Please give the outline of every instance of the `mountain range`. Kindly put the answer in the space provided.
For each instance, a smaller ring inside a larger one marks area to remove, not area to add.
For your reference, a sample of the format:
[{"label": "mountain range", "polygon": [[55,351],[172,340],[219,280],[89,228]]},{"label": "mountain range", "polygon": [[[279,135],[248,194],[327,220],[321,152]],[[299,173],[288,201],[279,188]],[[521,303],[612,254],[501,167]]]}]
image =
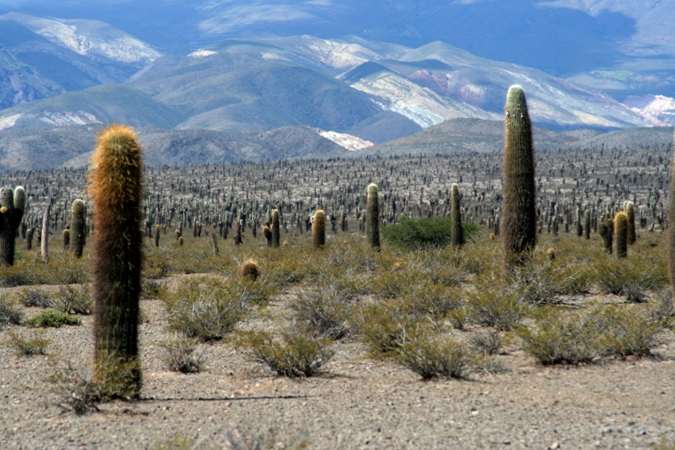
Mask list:
[{"label": "mountain range", "polygon": [[[373,0],[368,2],[319,0],[242,1],[222,0],[179,2],[171,0],[62,2],[34,0],[0,0],[0,63],[0,165],[17,168],[80,164],[90,149],[97,129],[116,121],[136,126],[150,149],[148,159],[155,164],[261,160],[308,156],[332,156],[393,149],[427,129],[432,135],[472,120],[485,124],[501,119],[504,93],[512,83],[525,87],[534,122],[562,144],[579,135],[565,130],[587,129],[599,131],[675,124],[675,41],[667,23],[675,14],[675,0],[646,0],[639,8],[630,0],[508,0],[483,0],[435,2]],[[472,140],[471,131],[459,128],[452,148]]]}]

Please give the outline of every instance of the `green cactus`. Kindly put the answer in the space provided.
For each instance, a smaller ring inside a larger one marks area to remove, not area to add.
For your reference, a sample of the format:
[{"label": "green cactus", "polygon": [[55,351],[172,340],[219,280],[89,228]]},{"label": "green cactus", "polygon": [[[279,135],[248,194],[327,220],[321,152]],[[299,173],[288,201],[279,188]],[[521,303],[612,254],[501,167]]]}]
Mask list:
[{"label": "green cactus", "polygon": [[71,246],[73,255],[77,258],[81,258],[83,254],[83,250],[85,245],[86,235],[86,211],[84,201],[77,199],[73,201],[71,208]]},{"label": "green cactus", "polygon": [[143,162],[139,145],[134,130],[121,126],[113,126],[101,132],[92,160],[92,166],[89,177],[89,194],[94,206],[94,289],[95,311],[94,329],[95,339],[95,380],[107,396],[115,398],[139,398],[142,381],[138,344],[139,302],[141,291],[141,273],[143,240],[141,215]]},{"label": "green cactus", "polygon": [[379,214],[379,195],[378,186],[372,182],[367,189],[367,201],[366,224],[366,232],[369,245],[373,248],[378,249],[380,248]]},{"label": "green cactus", "polygon": [[459,188],[458,184],[453,183],[451,189],[451,219],[452,223],[451,234],[451,242],[453,246],[460,247],[465,244],[464,232],[461,213],[461,202]]},{"label": "green cactus", "polygon": [[614,238],[616,242],[616,256],[619,258],[623,258],[627,257],[628,251],[628,217],[626,213],[621,211],[616,214],[614,221]]},{"label": "green cactus", "polygon": [[624,209],[627,216],[628,222],[628,227],[627,231],[628,235],[628,244],[632,245],[637,241],[635,218],[635,208],[633,202],[629,201],[625,203]]},{"label": "green cactus", "polygon": [[70,241],[71,233],[69,228],[67,228],[63,230],[62,235],[63,248],[66,253],[69,250],[70,246]]},{"label": "green cactus", "polygon": [[326,233],[325,229],[326,221],[326,215],[324,210],[320,209],[315,212],[313,217],[312,226],[312,236],[313,244],[314,248],[321,248],[325,246],[326,240]]},{"label": "green cactus", "polygon": [[535,168],[531,124],[524,91],[518,86],[513,86],[508,91],[505,109],[505,137],[503,167],[503,202],[501,222],[501,231],[505,253],[505,265],[509,271],[527,261],[536,244],[536,213]]},{"label": "green cactus", "polygon": [[24,215],[26,197],[24,189],[19,186],[13,191],[9,188],[4,188],[0,189],[0,265],[12,266],[14,263],[17,231]]},{"label": "green cactus", "polygon": [[273,248],[280,248],[280,217],[278,209],[274,209],[271,214],[271,226],[272,238],[271,243]]},{"label": "green cactus", "polygon": [[612,218],[607,217],[600,222],[599,227],[599,233],[603,240],[604,248],[607,253],[611,255],[613,252],[613,234],[614,230]]}]

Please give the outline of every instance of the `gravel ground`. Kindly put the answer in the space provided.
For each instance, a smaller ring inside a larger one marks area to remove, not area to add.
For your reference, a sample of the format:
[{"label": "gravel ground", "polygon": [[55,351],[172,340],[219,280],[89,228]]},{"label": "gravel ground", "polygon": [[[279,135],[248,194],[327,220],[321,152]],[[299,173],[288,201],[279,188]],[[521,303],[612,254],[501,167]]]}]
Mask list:
[{"label": "gravel ground", "polygon": [[[92,359],[92,317],[84,317],[82,326],[48,330],[51,356],[19,357],[5,345],[0,346],[0,447],[4,449],[133,449],[176,448],[164,444],[176,434],[194,439],[193,448],[222,448],[234,432],[244,436],[264,436],[279,444],[291,445],[304,442],[316,449],[523,448],[545,449],[550,448],[587,449],[650,448],[659,441],[675,442],[675,333],[666,332],[654,358],[572,368],[547,368],[536,365],[532,359],[517,349],[498,357],[510,371],[497,375],[479,375],[468,381],[421,382],[415,374],[392,363],[370,359],[361,344],[349,340],[335,345],[336,355],[326,367],[325,376],[297,382],[274,376],[225,343],[200,346],[207,358],[205,371],[195,375],[182,375],[167,371],[162,364],[160,343],[169,337],[165,329],[164,311],[160,301],[143,301],[142,343],[144,374],[144,400],[134,404],[120,402],[103,405],[99,413],[81,417],[62,413],[56,405],[47,378],[52,370],[50,360],[70,358],[75,366],[86,368]],[[288,297],[281,297],[270,307],[283,310]],[[0,331],[1,342],[13,327]],[[26,309],[27,316],[39,311]]]}]

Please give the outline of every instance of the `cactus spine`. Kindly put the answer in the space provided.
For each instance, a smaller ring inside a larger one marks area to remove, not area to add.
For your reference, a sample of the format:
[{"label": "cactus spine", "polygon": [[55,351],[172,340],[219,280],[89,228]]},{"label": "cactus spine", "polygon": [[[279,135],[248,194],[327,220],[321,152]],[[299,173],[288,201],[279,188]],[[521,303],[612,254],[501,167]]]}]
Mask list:
[{"label": "cactus spine", "polygon": [[373,248],[380,249],[379,215],[379,199],[378,186],[372,182],[367,189],[367,207],[366,230],[367,237],[369,245]]},{"label": "cactus spine", "polygon": [[271,246],[274,248],[278,248],[280,245],[280,222],[279,211],[276,209],[274,209],[271,214],[271,229],[272,235]]},{"label": "cactus spine", "polygon": [[6,265],[10,266],[14,264],[17,232],[23,216],[25,208],[25,190],[21,187],[17,187],[14,192],[8,188],[4,188],[0,190],[0,265]]},{"label": "cactus spine", "polygon": [[505,265],[509,270],[516,266],[524,264],[527,260],[536,243],[535,176],[534,154],[531,125],[524,91],[518,86],[513,86],[508,91],[505,109],[505,136],[503,170],[503,203],[501,223],[501,230],[505,253]]},{"label": "cactus spine", "polygon": [[465,242],[463,226],[461,214],[461,202],[459,188],[458,184],[453,183],[451,189],[451,219],[452,223],[451,234],[451,244],[456,247],[461,247]]},{"label": "cactus spine", "polygon": [[83,254],[83,250],[85,245],[86,234],[85,227],[86,220],[85,219],[85,204],[80,198],[73,201],[71,208],[71,246],[73,254],[77,258],[81,258]]},{"label": "cactus spine", "polygon": [[95,313],[94,329],[95,337],[95,379],[103,388],[107,395],[120,398],[137,398],[140,394],[142,381],[138,347],[139,300],[141,291],[142,233],[141,211],[143,166],[140,148],[134,130],[121,126],[113,126],[101,132],[93,157],[89,180],[89,193],[94,205],[94,285]]},{"label": "cactus spine", "polygon": [[314,248],[321,248],[325,246],[326,240],[325,223],[326,225],[326,215],[324,210],[320,209],[315,212],[313,217],[312,226],[312,236],[313,244]]},{"label": "cactus spine", "polygon": [[628,215],[622,211],[617,213],[614,220],[614,235],[616,243],[616,256],[619,258],[623,258],[627,257],[628,249]]}]

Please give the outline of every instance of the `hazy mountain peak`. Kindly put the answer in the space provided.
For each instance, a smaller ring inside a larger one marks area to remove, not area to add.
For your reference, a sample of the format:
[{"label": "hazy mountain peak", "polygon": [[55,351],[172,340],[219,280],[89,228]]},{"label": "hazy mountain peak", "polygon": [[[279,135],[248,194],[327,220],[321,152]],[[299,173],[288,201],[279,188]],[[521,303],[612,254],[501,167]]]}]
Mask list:
[{"label": "hazy mountain peak", "polygon": [[98,56],[124,63],[145,63],[150,62],[158,58],[160,54],[148,45],[126,33],[100,21],[92,20],[73,20],[37,17],[19,13],[8,13],[0,16],[0,20],[16,22],[53,43],[57,44],[83,56]]}]

